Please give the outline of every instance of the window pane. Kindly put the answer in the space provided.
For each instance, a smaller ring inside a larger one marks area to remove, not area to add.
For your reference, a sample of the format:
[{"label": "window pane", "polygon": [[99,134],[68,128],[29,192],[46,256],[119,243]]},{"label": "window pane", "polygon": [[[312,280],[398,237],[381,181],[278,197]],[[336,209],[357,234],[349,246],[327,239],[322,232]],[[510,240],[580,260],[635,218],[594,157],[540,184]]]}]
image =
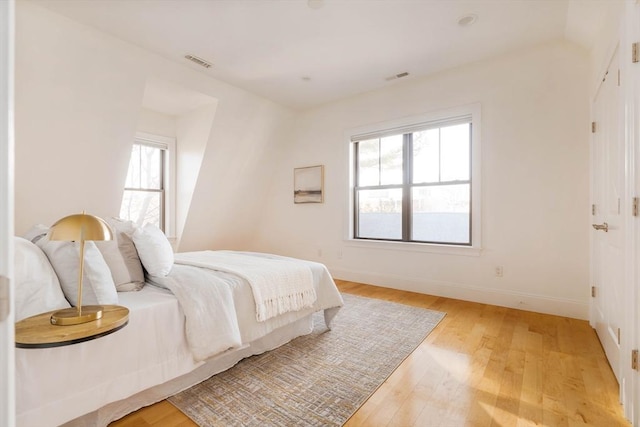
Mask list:
[{"label": "window pane", "polygon": [[379,139],[375,139],[358,142],[358,170],[359,186],[372,186],[379,185],[380,181],[379,170],[380,172],[380,166],[379,162],[380,158],[379,145]]},{"label": "window pane", "polygon": [[440,163],[439,132],[439,128],[413,133],[413,183],[428,183],[439,182],[440,178],[439,163]]},{"label": "window pane", "polygon": [[401,184],[403,180],[403,135],[393,135],[393,136],[358,142],[358,186],[367,186],[390,185]]},{"label": "window pane", "polygon": [[120,218],[127,219],[132,221],[139,225],[150,223],[155,225],[162,229],[160,210],[162,193],[158,192],[132,191],[125,189],[123,197],[120,214]]},{"label": "window pane", "polygon": [[470,172],[470,124],[466,124],[458,125],[441,128],[441,181],[469,180]]},{"label": "window pane", "polygon": [[140,145],[134,144],[132,150],[126,181],[125,183],[125,187],[140,187]]},{"label": "window pane", "polygon": [[161,189],[162,179],[162,162],[161,149],[153,147],[138,144],[134,144],[132,150],[130,162],[126,180],[125,187],[130,188]]},{"label": "window pane", "polygon": [[140,186],[141,188],[156,189],[161,189],[161,149],[153,147],[141,145],[140,147],[141,155],[141,171]]},{"label": "window pane", "polygon": [[416,187],[412,189],[412,239],[419,241],[470,244],[470,184],[453,185],[422,187]]},{"label": "window pane", "polygon": [[403,180],[403,135],[394,135],[387,137],[381,138],[380,147],[380,154],[381,170],[380,185],[387,185],[402,184]]},{"label": "window pane", "polygon": [[358,237],[363,238],[396,239],[402,239],[402,219],[401,215],[402,203],[402,189],[387,189],[385,190],[362,190],[358,192]]}]

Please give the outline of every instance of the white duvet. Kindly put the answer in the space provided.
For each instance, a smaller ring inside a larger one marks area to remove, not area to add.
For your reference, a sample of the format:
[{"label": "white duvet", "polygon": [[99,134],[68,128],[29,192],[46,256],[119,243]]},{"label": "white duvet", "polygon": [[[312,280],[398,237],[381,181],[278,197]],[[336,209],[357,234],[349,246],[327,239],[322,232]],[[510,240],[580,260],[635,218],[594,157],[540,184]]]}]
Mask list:
[{"label": "white duvet", "polygon": [[256,314],[255,299],[246,279],[235,274],[216,270],[213,263],[208,269],[202,255],[212,251],[203,251],[194,259],[193,253],[175,254],[175,263],[169,275],[165,277],[149,277],[148,281],[157,286],[168,288],[179,300],[186,317],[186,335],[188,344],[195,360],[204,360],[228,350],[234,349],[264,336],[278,328],[302,318],[316,311],[325,310],[325,321],[328,328],[336,312],[343,304],[342,298],[325,266],[318,263],[266,254],[242,252],[236,253],[246,257],[249,263],[253,258],[257,262],[268,258],[281,259],[310,269],[316,298],[314,303],[304,308],[284,313],[263,321],[257,321]]}]

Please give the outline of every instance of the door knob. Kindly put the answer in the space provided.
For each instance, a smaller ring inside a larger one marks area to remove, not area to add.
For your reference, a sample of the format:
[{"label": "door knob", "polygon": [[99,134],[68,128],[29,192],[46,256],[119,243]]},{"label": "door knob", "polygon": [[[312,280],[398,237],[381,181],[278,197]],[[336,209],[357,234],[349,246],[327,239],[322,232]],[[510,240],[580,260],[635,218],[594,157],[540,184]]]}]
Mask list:
[{"label": "door knob", "polygon": [[608,228],[609,228],[607,223],[605,222],[602,224],[592,224],[593,228],[597,230],[602,230],[606,232],[608,232]]}]

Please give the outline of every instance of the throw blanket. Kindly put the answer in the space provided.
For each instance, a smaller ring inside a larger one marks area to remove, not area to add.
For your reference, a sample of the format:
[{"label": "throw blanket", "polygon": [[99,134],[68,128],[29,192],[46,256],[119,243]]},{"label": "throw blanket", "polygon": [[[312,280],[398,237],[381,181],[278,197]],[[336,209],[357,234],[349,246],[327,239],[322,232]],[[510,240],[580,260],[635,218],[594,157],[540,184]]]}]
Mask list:
[{"label": "throw blanket", "polygon": [[244,278],[249,283],[254,296],[256,308],[256,319],[260,322],[287,312],[300,310],[313,305],[316,300],[316,294],[313,283],[313,276],[310,268],[291,259],[282,257],[269,257],[246,253],[227,251],[199,251],[176,254],[175,263],[188,265],[231,273]]}]

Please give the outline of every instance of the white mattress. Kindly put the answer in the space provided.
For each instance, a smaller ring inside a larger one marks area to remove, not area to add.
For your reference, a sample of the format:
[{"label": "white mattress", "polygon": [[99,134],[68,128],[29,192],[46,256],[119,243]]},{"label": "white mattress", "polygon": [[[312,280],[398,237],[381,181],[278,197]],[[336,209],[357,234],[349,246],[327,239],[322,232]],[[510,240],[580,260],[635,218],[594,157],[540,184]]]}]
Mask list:
[{"label": "white mattress", "polygon": [[185,316],[177,298],[170,291],[147,284],[141,291],[119,293],[119,304],[128,307],[130,312],[128,325],[116,332],[98,339],[63,347],[28,349],[16,348],[17,425],[28,427],[56,426],[67,423],[76,426],[102,426],[130,412],[168,397],[234,365],[243,358],[270,350],[312,330],[311,312],[325,308],[325,319],[329,322],[342,304],[342,299],[325,267],[319,264],[312,268],[319,302],[314,308],[286,314],[261,322],[255,322],[253,298],[249,284],[241,280],[229,280],[238,317],[243,344],[240,348],[222,353],[203,362],[195,362],[185,337]]},{"label": "white mattress", "polygon": [[184,337],[184,318],[176,298],[168,292],[146,285],[140,292],[119,293],[119,304],[130,308],[129,323],[123,329],[101,338],[74,345],[40,349],[16,349],[17,420],[19,426],[55,426],[97,409],[105,404],[125,398],[137,392],[189,372],[198,366],[193,360]]}]

